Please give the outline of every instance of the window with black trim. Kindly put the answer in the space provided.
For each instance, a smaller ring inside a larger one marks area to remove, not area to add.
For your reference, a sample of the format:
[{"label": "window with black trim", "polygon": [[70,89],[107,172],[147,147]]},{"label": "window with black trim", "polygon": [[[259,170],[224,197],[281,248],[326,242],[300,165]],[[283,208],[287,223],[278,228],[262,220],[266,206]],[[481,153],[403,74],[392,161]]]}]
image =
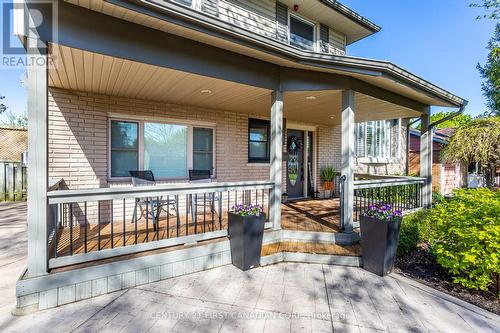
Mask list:
[{"label": "window with black trim", "polygon": [[294,15],[290,15],[290,45],[303,49],[314,51],[315,35],[315,25],[299,17]]},{"label": "window with black trim", "polygon": [[110,146],[111,168],[111,177],[129,177],[129,170],[137,170],[139,162],[139,147],[138,143],[139,135],[139,123],[127,121],[111,121],[111,142]]},{"label": "window with black trim", "polygon": [[248,162],[253,163],[269,163],[270,159],[270,122],[266,120],[254,119],[249,119],[248,144]]}]

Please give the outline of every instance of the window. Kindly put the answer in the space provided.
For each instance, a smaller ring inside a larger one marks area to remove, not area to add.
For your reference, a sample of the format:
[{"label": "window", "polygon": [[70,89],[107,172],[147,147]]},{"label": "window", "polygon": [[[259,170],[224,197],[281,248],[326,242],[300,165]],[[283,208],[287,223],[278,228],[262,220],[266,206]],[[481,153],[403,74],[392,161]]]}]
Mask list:
[{"label": "window", "polygon": [[110,120],[110,163],[109,174],[111,178],[118,178],[129,177],[129,170],[152,170],[157,179],[187,178],[189,169],[210,170],[214,174],[214,128],[193,127],[189,125],[141,121]]},{"label": "window", "polygon": [[192,0],[175,0],[173,1],[190,7],[192,6]]},{"label": "window", "polygon": [[160,178],[186,177],[187,173],[187,126],[156,123],[144,123],[144,170],[152,170],[155,177]]},{"label": "window", "polygon": [[138,167],[138,161],[139,155],[138,150],[138,132],[139,124],[135,122],[115,121],[111,121],[111,177],[129,177],[129,170],[136,170]]},{"label": "window", "polygon": [[213,170],[213,130],[205,128],[193,128],[193,170]]},{"label": "window", "polygon": [[314,50],[315,36],[315,26],[311,23],[294,15],[290,15],[290,45],[291,45],[307,50]]},{"label": "window", "polygon": [[249,130],[248,139],[249,143],[248,148],[248,161],[255,163],[269,163],[270,159],[270,149],[269,136],[270,125],[269,121],[263,120],[253,119],[249,119]]},{"label": "window", "polygon": [[384,158],[396,157],[399,150],[399,142],[397,133],[399,133],[398,125],[399,127],[401,123],[397,120],[391,120],[387,121],[371,121],[357,124],[356,129],[356,153],[357,157]]}]

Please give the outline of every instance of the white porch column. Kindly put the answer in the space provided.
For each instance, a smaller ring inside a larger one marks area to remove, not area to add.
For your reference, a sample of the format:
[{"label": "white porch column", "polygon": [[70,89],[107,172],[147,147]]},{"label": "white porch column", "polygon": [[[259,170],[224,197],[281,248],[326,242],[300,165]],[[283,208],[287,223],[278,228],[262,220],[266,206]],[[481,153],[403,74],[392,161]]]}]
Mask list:
[{"label": "white porch column", "polygon": [[425,182],[422,189],[422,203],[423,207],[428,208],[432,207],[432,172],[433,150],[432,130],[430,127],[430,108],[427,108],[426,112],[427,113],[421,116],[420,158],[420,177],[425,178]]},{"label": "white porch column", "polygon": [[27,68],[28,112],[28,156],[27,181],[28,185],[27,194],[28,209],[27,213],[28,233],[28,273],[30,277],[48,274],[48,262],[47,227],[49,214],[47,197],[48,183],[48,100],[47,51],[45,44],[37,38],[36,32],[30,29],[29,36],[27,40],[27,56],[30,64]]},{"label": "white porch column", "polygon": [[281,205],[282,183],[282,159],[283,141],[282,143],[283,131],[282,127],[283,119],[283,95],[281,91],[274,91],[272,94],[271,119],[270,123],[271,131],[270,168],[270,181],[274,183],[274,188],[271,193],[270,200],[269,219],[273,224],[273,229],[277,230],[281,229]]},{"label": "white porch column", "polygon": [[353,231],[353,219],[354,197],[354,161],[355,157],[354,153],[355,145],[355,121],[354,117],[355,107],[355,98],[354,91],[350,90],[344,90],[342,93],[342,104],[341,127],[342,134],[341,145],[341,172],[342,176],[345,176],[344,189],[344,205],[341,207],[344,219],[344,232],[349,233]]}]

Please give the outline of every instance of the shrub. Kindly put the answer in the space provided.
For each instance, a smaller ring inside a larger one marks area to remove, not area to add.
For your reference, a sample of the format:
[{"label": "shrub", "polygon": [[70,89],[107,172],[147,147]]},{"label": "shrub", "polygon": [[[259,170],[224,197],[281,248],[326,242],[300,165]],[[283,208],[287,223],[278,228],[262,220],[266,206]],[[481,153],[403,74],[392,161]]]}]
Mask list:
[{"label": "shrub", "polygon": [[420,210],[420,211],[404,216],[401,227],[400,237],[398,247],[398,255],[404,255],[409,253],[413,250],[417,248],[418,244],[423,243],[427,243],[431,237],[432,230],[432,225],[429,223],[427,218],[429,214],[429,210]]},{"label": "shrub", "polygon": [[469,288],[487,290],[490,285],[498,288],[497,282],[500,271],[500,191],[494,191],[487,189],[465,189],[455,191],[452,199],[443,201],[434,206],[425,220],[436,228],[431,237],[431,243],[432,249],[438,263],[448,270],[453,277],[455,282]]}]

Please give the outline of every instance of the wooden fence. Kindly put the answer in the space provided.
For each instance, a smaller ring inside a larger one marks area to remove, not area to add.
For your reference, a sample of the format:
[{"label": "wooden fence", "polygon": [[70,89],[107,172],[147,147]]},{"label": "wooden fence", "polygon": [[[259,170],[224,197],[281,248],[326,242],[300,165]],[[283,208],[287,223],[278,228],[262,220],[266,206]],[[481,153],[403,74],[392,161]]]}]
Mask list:
[{"label": "wooden fence", "polygon": [[26,199],[27,187],[27,168],[20,162],[0,162],[0,201],[21,201]]}]

